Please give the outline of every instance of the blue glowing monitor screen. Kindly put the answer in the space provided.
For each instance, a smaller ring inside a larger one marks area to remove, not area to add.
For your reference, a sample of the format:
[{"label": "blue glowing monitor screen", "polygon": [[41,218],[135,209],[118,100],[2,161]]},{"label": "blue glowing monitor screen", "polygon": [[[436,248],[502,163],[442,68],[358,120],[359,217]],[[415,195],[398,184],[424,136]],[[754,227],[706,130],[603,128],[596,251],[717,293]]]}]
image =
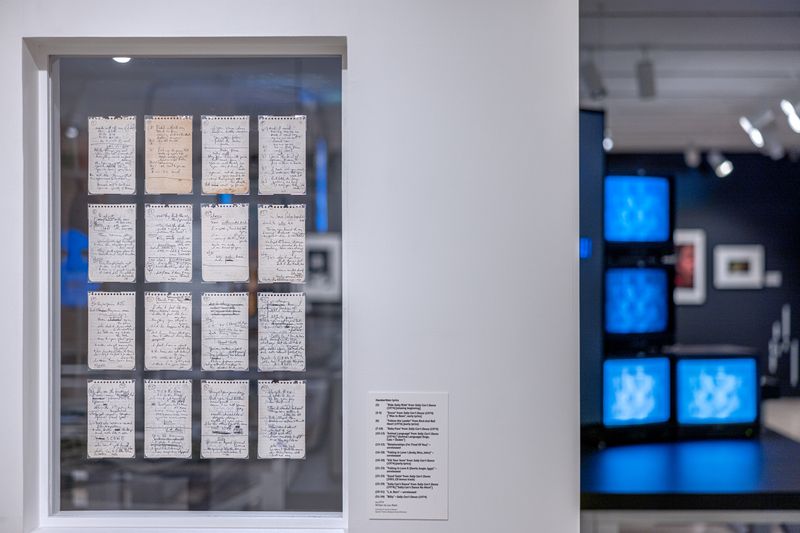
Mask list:
[{"label": "blue glowing monitor screen", "polygon": [[669,301],[667,270],[658,268],[611,268],[606,271],[605,327],[608,334],[641,334],[666,332],[668,325],[668,311]]},{"label": "blue glowing monitor screen", "polygon": [[670,370],[668,358],[657,358],[623,359],[609,359],[604,362],[604,370],[603,415],[604,425],[608,427],[663,423],[670,419]]},{"label": "blue glowing monitor screen", "polygon": [[757,382],[756,361],[752,359],[684,359],[678,361],[676,378],[677,390],[677,415],[679,424],[738,424],[755,422],[757,414]]},{"label": "blue glowing monitor screen", "polygon": [[667,242],[670,238],[670,205],[669,182],[667,178],[630,176],[608,176],[605,180],[605,208],[604,212],[605,238],[607,242]]}]

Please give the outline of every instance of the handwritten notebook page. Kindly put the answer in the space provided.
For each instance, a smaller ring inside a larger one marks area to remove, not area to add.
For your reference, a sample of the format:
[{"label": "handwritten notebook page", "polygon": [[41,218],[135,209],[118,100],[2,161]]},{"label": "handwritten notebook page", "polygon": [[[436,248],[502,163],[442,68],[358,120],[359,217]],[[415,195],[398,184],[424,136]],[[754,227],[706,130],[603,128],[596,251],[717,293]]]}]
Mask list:
[{"label": "handwritten notebook page", "polygon": [[306,116],[302,115],[294,116],[269,116],[261,115],[259,119],[259,195],[281,194],[302,195],[306,193]]},{"label": "handwritten notebook page", "polygon": [[274,283],[278,282],[301,283],[305,282],[305,222],[306,208],[305,204],[281,205],[266,204],[258,206],[258,282],[263,283]]},{"label": "handwritten notebook page", "polygon": [[248,204],[202,204],[201,209],[202,249],[202,275],[203,281],[249,281],[249,268],[248,231],[249,225]]},{"label": "handwritten notebook page", "polygon": [[192,295],[188,292],[144,292],[145,316],[144,336],[145,348],[145,370],[192,370]]},{"label": "handwritten notebook page", "polygon": [[145,194],[192,194],[192,116],[145,116]]},{"label": "handwritten notebook page", "polygon": [[190,282],[192,278],[192,226],[193,222],[192,205],[188,204],[169,205],[157,204],[145,204],[145,281],[150,282]]},{"label": "handwritten notebook page", "polygon": [[87,454],[89,458],[131,458],[135,456],[135,380],[89,380],[87,384]]},{"label": "handwritten notebook page", "polygon": [[136,116],[122,116],[118,117],[88,117],[88,191],[89,195],[108,194],[135,194],[136,190],[135,162],[136,158]]},{"label": "handwritten notebook page", "polygon": [[258,459],[304,459],[306,454],[305,430],[306,406],[306,386],[305,381],[275,381],[259,380],[258,385]]},{"label": "handwritten notebook page", "polygon": [[274,293],[260,292],[258,296],[258,370],[263,371],[304,371],[306,366],[305,341],[305,293]]},{"label": "handwritten notebook page", "polygon": [[249,384],[248,380],[201,380],[202,407],[201,424],[201,458],[223,458],[246,459],[249,453],[249,428],[248,424]]},{"label": "handwritten notebook page", "polygon": [[91,370],[133,370],[135,366],[135,313],[136,301],[134,292],[88,292],[88,365]]},{"label": "handwritten notebook page", "polygon": [[248,311],[248,292],[240,293],[206,293],[202,294],[201,317],[201,368],[205,371],[219,371],[224,370],[243,371],[249,369]]},{"label": "handwritten notebook page", "polygon": [[202,144],[202,194],[230,194],[245,195],[249,193],[249,116],[201,116]]},{"label": "handwritten notebook page", "polygon": [[145,412],[144,437],[144,455],[148,458],[190,458],[192,453],[192,380],[152,380],[144,379]]},{"label": "handwritten notebook page", "polygon": [[88,279],[93,282],[135,282],[136,276],[136,204],[89,204],[88,209],[89,241],[88,252],[89,256]]}]

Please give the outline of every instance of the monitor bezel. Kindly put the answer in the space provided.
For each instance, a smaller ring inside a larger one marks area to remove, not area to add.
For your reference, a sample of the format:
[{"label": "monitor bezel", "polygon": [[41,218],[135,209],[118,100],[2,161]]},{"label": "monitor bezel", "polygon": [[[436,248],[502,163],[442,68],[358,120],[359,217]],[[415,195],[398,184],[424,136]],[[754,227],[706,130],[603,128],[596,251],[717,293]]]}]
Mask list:
[{"label": "monitor bezel", "polygon": [[[698,354],[675,354],[671,356],[673,360],[673,414],[678,438],[725,438],[738,437],[749,438],[756,437],[760,432],[761,420],[760,359],[758,354],[696,353]],[[678,364],[684,360],[721,360],[746,359],[754,361],[755,373],[756,415],[754,420],[750,422],[720,423],[703,423],[681,424],[678,419]]]},{"label": "monitor bezel", "polygon": [[[637,353],[630,352],[624,353],[607,355],[603,358],[601,393],[601,411],[603,415],[601,424],[602,430],[602,440],[609,444],[645,441],[653,441],[668,440],[673,438],[674,404],[674,389],[673,385],[674,375],[673,362],[669,355],[664,353]],[[606,399],[605,390],[606,383],[605,376],[606,365],[609,361],[630,360],[645,360],[648,359],[664,359],[667,364],[668,375],[667,391],[669,396],[668,401],[668,418],[664,421],[658,422],[624,425],[606,425],[605,416]]]},{"label": "monitor bezel", "polygon": [[[675,319],[675,306],[673,301],[674,283],[674,265],[666,264],[659,258],[651,257],[649,258],[622,258],[615,260],[609,257],[603,270],[602,305],[602,321],[605,349],[606,353],[660,353],[663,347],[674,343]],[[616,268],[626,268],[659,269],[665,271],[667,279],[666,295],[667,323],[664,331],[640,333],[611,333],[606,329],[607,319],[607,307],[608,289],[606,281],[608,271]]]}]

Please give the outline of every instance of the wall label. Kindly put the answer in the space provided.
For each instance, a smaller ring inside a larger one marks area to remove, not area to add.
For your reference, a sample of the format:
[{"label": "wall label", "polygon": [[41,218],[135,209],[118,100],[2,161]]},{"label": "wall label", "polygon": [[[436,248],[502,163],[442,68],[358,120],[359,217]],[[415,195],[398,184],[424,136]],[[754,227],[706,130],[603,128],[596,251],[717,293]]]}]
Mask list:
[{"label": "wall label", "polygon": [[370,440],[370,513],[370,519],[421,520],[448,520],[448,393],[438,392],[369,392]]}]

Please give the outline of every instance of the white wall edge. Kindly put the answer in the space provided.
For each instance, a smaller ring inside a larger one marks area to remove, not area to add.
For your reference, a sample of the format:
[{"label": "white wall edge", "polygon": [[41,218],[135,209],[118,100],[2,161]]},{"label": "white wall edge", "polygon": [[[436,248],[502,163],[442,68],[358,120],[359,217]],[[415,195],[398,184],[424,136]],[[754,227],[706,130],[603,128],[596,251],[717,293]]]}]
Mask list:
[{"label": "white wall edge", "polygon": [[135,55],[184,57],[195,56],[215,57],[228,56],[288,56],[329,55],[342,57],[343,68],[347,68],[347,38],[343,36],[255,36],[251,37],[32,37],[24,39],[28,45],[39,68],[46,70],[49,55],[100,55],[104,56],[121,55],[137,56]]},{"label": "white wall edge", "polygon": [[[23,114],[26,124],[36,124],[35,143],[25,141],[25,160],[37,161],[35,166],[26,167],[25,183],[32,188],[24,191],[33,198],[26,205],[24,226],[32,241],[25,288],[34,293],[33,327],[27,340],[23,374],[31,378],[24,391],[25,410],[34,420],[27,420],[24,440],[26,479],[35,479],[35,487],[26,486],[24,501],[24,531],[69,533],[90,531],[96,533],[130,532],[132,528],[143,528],[150,532],[180,533],[199,530],[211,532],[271,531],[330,533],[346,531],[347,521],[348,466],[347,457],[346,329],[343,325],[342,397],[343,429],[343,513],[159,511],[84,511],[56,512],[59,476],[59,396],[51,393],[58,384],[58,374],[52,371],[52,354],[57,345],[58,324],[52,324],[51,307],[60,305],[58,280],[52,258],[57,245],[53,234],[54,220],[58,220],[58,166],[51,166],[51,107],[55,95],[50,94],[49,62],[52,55],[110,55],[117,53],[170,56],[272,55],[340,55],[344,66],[346,59],[346,37],[265,37],[252,38],[24,38],[20,46],[33,60],[23,64],[23,76],[36,78],[35,97],[24,101]],[[346,324],[346,298],[343,287],[343,324]]]},{"label": "white wall edge", "polygon": [[171,533],[200,530],[225,531],[289,531],[296,533],[307,531],[319,532],[332,531],[345,531],[346,525],[341,515],[337,513],[332,513],[244,512],[182,511],[66,511],[43,517],[38,527],[45,530],[52,529],[63,533],[70,530],[98,533],[108,531],[121,531],[130,532],[132,528],[140,528],[149,531],[167,531]]},{"label": "white wall edge", "polygon": [[347,236],[350,230],[348,202],[349,190],[348,170],[349,148],[350,140],[347,135],[348,79],[345,54],[342,61],[341,100],[342,129],[341,166],[341,198],[342,204],[341,227],[341,234],[342,309],[342,387],[342,477],[343,489],[342,500],[343,522],[345,526],[349,524],[350,494],[350,466],[348,450],[350,443],[350,432],[346,430],[350,425],[350,419],[351,403],[349,397],[350,342],[349,321],[349,279],[348,275],[349,267],[349,240]]},{"label": "white wall edge", "polygon": [[[265,533],[263,528],[211,528],[202,528],[202,533]],[[270,533],[345,533],[347,529],[269,529]],[[88,530],[84,527],[45,527],[33,530],[32,533],[82,533]],[[196,533],[198,528],[165,528],[157,527],[148,529],[148,533]],[[98,527],[93,529],[91,533],[131,533],[131,528],[127,527]]]},{"label": "white wall edge", "polygon": [[622,524],[640,526],[659,524],[665,525],[672,524],[685,524],[695,522],[736,523],[753,524],[791,524],[800,523],[800,511],[718,510],[688,510],[684,511],[660,510],[617,510],[601,511],[593,510],[580,512],[582,519],[601,527],[609,524],[618,525]]}]

